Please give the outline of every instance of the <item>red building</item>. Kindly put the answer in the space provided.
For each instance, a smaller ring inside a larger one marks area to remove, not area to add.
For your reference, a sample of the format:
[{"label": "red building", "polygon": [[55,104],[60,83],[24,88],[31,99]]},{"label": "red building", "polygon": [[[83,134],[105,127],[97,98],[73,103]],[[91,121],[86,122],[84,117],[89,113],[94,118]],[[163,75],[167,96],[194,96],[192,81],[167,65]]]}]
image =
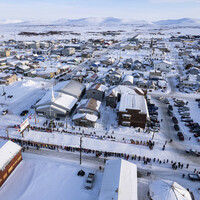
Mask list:
[{"label": "red building", "polygon": [[21,147],[18,145],[10,141],[0,141],[0,188],[12,172],[17,166],[21,161],[22,159],[21,151]]}]

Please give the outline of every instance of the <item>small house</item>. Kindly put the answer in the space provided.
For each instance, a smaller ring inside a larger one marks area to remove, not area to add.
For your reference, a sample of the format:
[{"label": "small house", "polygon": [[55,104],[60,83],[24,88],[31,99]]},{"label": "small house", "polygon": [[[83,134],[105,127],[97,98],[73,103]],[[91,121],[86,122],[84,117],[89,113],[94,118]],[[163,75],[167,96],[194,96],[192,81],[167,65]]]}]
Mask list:
[{"label": "small house", "polygon": [[171,72],[172,67],[172,63],[164,60],[156,60],[153,62],[154,68],[154,70],[158,70],[162,72]]},{"label": "small house", "polygon": [[17,77],[16,74],[12,74],[10,75],[0,76],[0,84],[6,84],[7,85],[16,81],[17,81]]},{"label": "small house", "polygon": [[101,101],[103,101],[104,95],[106,88],[106,86],[99,83],[95,84],[93,84],[86,92],[87,98],[91,98]]},{"label": "small house", "polygon": [[91,99],[85,99],[80,102],[79,105],[76,110],[76,114],[73,116],[72,120],[74,121],[75,125],[82,126],[89,126],[94,127],[95,123],[100,116],[100,108],[101,102],[95,99],[89,98]]}]

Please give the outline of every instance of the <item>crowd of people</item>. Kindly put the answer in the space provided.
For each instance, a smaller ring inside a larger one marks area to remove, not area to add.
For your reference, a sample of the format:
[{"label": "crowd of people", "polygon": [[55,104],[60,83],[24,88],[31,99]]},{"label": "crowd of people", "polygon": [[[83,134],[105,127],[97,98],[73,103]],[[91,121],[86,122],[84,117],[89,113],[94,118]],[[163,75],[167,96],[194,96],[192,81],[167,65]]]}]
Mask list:
[{"label": "crowd of people", "polygon": [[[58,150],[61,150],[71,152],[80,152],[87,154],[92,154],[96,157],[100,157],[105,159],[104,160],[105,162],[108,157],[115,157],[122,158],[126,160],[133,161],[139,161],[143,162],[144,165],[156,163],[160,165],[163,164],[168,164],[173,170],[182,169],[188,169],[190,165],[188,164],[190,163],[183,163],[175,161],[171,161],[168,159],[150,158],[151,157],[142,156],[134,154],[130,155],[130,154],[115,152],[111,152],[95,150],[88,149],[84,148],[67,146],[62,146],[50,144],[38,143],[24,140],[18,139],[12,139],[12,141],[17,143],[23,147],[23,151],[30,147],[34,147],[38,149],[43,148],[60,151]],[[195,173],[199,173],[200,172],[195,169],[194,170]],[[184,178],[185,175],[181,176]]]},{"label": "crowd of people", "polygon": [[[74,129],[76,128],[72,126],[72,130],[71,131],[64,128],[56,128],[57,127],[57,122],[52,124],[52,126],[46,126],[46,123],[48,122],[44,122],[45,127],[35,126],[29,126],[30,130],[35,131],[44,132],[55,133],[53,132],[58,133],[65,134],[76,135],[93,139],[99,139],[104,140],[106,139],[115,142],[129,143],[132,144],[149,146],[150,149],[153,149],[155,143],[150,141],[150,140],[145,141],[141,140],[132,140],[134,139],[127,140],[124,138],[123,137],[120,141],[118,138],[118,141],[114,135],[114,130],[111,135],[108,135],[108,131],[107,133],[106,131],[104,135],[97,135],[96,132],[85,133],[85,131],[79,127],[78,131]],[[18,125],[14,125],[13,128],[19,128]],[[54,127],[56,127],[55,128],[51,128]],[[63,125],[62,123],[61,126]],[[28,130],[29,132],[29,129]]]}]

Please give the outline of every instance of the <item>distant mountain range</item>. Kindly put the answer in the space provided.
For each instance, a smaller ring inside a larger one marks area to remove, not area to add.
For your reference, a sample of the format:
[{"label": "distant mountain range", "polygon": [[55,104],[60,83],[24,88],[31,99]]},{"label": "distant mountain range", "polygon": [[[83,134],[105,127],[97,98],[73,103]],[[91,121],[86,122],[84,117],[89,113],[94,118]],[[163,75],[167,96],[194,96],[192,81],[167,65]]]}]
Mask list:
[{"label": "distant mountain range", "polygon": [[38,21],[40,20],[32,21],[10,20],[0,20],[0,25],[84,25],[133,25],[149,25],[168,26],[196,26],[200,25],[200,19],[185,18],[179,19],[162,20],[153,22],[149,22],[144,20],[134,20],[130,19],[130,20],[115,18],[111,17],[105,18],[94,18],[90,17],[92,18],[69,19],[61,19],[54,21]]},{"label": "distant mountain range", "polygon": [[153,23],[157,25],[173,25],[171,26],[175,25],[182,26],[180,25],[187,26],[193,26],[200,25],[200,19],[184,18],[180,19],[176,19],[168,20],[162,20],[154,22]]},{"label": "distant mountain range", "polygon": [[106,18],[90,18],[72,19],[61,19],[53,22],[53,24],[57,24],[66,25],[70,24],[81,25],[94,25],[92,24],[101,25],[107,25],[128,24],[138,24],[136,25],[143,24],[150,24],[149,22],[142,20],[129,20],[116,18],[110,17]]}]

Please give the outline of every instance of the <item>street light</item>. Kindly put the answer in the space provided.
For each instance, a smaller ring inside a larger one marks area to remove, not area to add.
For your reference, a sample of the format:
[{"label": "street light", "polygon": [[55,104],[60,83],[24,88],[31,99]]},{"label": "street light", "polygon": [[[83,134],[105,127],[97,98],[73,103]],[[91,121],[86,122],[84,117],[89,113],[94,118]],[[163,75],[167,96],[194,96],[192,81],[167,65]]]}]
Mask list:
[{"label": "street light", "polygon": [[82,162],[82,139],[83,137],[81,135],[80,140],[80,166]]}]

